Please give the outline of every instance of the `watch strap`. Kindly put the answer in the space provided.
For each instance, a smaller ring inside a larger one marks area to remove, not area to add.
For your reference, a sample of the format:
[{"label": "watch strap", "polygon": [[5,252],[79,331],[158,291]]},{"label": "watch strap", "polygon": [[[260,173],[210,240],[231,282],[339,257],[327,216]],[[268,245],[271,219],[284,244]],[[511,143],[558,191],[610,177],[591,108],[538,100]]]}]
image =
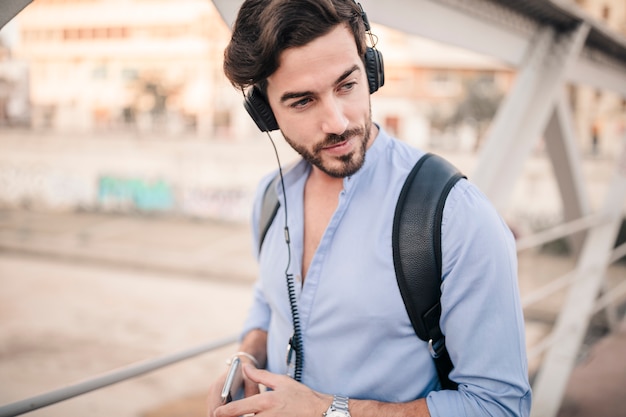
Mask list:
[{"label": "watch strap", "polygon": [[324,415],[325,416],[332,412],[336,411],[341,413],[347,417],[350,417],[349,408],[349,398],[344,396],[334,395],[332,403],[327,411]]}]

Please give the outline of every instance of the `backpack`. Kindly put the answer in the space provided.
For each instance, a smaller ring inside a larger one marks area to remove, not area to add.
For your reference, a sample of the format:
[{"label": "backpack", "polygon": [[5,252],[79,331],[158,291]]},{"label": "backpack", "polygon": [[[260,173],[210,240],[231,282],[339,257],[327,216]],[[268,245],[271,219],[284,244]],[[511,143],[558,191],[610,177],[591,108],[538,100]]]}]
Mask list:
[{"label": "backpack", "polygon": [[[448,193],[460,178],[466,178],[452,165],[444,159],[428,152],[417,161],[406,179],[399,196],[394,215],[392,235],[393,259],[397,282],[409,317],[416,334],[420,339],[428,343],[429,350],[434,360],[438,375],[443,389],[457,389],[457,384],[448,378],[453,366],[445,345],[445,337],[442,333],[439,324],[441,312],[441,225],[443,210]],[[264,192],[259,225],[259,253],[267,232],[280,206],[276,193],[276,183],[281,179],[277,173]]]}]

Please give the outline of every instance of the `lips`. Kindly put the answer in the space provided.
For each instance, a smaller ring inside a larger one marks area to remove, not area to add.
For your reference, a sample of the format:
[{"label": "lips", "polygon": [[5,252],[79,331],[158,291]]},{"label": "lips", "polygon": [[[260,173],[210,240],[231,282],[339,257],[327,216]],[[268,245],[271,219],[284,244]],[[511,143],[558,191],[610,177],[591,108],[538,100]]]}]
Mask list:
[{"label": "lips", "polygon": [[349,142],[349,139],[332,145],[329,145],[323,148],[325,150],[327,150],[337,148],[343,146],[348,142]]},{"label": "lips", "polygon": [[314,149],[315,153],[323,152],[331,154],[331,155],[340,156],[352,151],[357,143],[364,134],[363,129],[356,128],[352,129],[348,129],[340,135],[332,134],[327,135],[326,139]]},{"label": "lips", "polygon": [[322,150],[330,153],[339,154],[343,154],[348,151],[352,149],[352,145],[354,141],[354,136],[341,142],[326,146],[322,148]]}]

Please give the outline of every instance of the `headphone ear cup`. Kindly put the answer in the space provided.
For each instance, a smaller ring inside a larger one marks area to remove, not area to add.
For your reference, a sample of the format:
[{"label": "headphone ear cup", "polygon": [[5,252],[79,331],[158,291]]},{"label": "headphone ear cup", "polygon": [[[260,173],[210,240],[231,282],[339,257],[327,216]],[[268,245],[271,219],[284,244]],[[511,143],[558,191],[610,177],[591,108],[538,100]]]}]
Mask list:
[{"label": "headphone ear cup", "polygon": [[259,129],[263,132],[267,132],[280,129],[278,125],[272,110],[264,96],[258,88],[254,85],[245,96],[244,103],[244,107]]},{"label": "headphone ear cup", "polygon": [[370,93],[371,94],[375,92],[384,85],[384,65],[382,55],[379,50],[367,46],[365,56],[365,64],[369,87]]}]

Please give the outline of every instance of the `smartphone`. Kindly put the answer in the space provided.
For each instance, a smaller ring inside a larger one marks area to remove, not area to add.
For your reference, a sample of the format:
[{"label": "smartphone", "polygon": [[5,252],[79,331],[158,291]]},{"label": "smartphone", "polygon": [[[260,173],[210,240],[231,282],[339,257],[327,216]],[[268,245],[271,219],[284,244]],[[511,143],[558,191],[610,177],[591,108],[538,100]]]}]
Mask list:
[{"label": "smartphone", "polygon": [[223,387],[221,393],[221,398],[222,404],[226,404],[236,398],[238,393],[243,387],[243,375],[241,365],[241,361],[239,357],[234,357],[232,361]]}]

